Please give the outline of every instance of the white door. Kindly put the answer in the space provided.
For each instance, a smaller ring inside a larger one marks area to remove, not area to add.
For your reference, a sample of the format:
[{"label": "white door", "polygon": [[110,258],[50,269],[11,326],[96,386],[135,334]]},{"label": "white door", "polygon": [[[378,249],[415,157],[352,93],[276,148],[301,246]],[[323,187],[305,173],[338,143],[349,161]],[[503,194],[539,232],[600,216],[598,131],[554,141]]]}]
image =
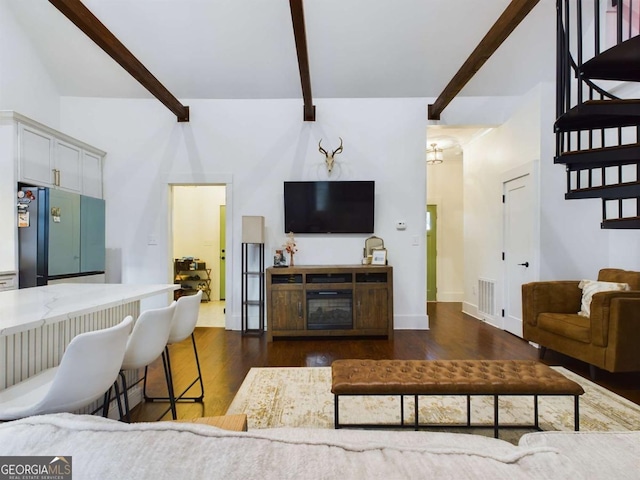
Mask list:
[{"label": "white door", "polygon": [[532,264],[533,256],[534,210],[531,175],[527,174],[503,183],[504,203],[504,230],[505,296],[505,309],[503,329],[522,338],[522,309],[521,286],[533,280],[533,271]]}]

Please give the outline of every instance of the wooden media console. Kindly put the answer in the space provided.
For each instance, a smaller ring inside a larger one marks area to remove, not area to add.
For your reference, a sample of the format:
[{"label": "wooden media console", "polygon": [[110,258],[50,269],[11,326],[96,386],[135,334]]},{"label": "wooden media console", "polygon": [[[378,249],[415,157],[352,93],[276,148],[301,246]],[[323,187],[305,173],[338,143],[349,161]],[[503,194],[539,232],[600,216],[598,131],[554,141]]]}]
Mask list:
[{"label": "wooden media console", "polygon": [[393,335],[393,267],[364,265],[338,266],[299,266],[279,268],[270,266],[266,271],[267,307],[267,324],[268,340],[272,341],[274,337],[349,336],[385,336],[391,339]]}]

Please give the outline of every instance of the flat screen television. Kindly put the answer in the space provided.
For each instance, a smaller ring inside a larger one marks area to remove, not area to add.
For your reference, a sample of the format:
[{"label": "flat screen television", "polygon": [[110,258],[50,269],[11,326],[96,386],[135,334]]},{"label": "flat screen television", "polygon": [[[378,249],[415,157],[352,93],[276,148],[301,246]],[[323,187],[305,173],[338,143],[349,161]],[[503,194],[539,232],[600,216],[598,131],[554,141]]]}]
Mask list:
[{"label": "flat screen television", "polygon": [[284,227],[285,233],[291,232],[298,233],[374,233],[374,215],[375,181],[301,181],[299,182],[284,182],[284,210],[285,216]]}]

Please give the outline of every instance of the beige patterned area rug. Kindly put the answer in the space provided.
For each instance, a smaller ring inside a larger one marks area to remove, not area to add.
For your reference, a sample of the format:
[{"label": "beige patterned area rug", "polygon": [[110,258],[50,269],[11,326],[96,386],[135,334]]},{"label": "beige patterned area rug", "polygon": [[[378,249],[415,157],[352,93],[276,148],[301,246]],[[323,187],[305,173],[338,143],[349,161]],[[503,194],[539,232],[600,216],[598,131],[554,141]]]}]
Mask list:
[{"label": "beige patterned area rug", "polygon": [[[226,414],[246,413],[248,417],[249,429],[284,427],[334,428],[334,398],[331,392],[331,367],[291,367],[287,368],[251,368]],[[586,393],[580,397],[580,430],[587,431],[640,430],[640,406],[629,401],[561,367],[551,367],[584,387]],[[366,397],[340,397],[340,423],[365,423],[400,424],[400,401],[398,396],[370,396]],[[466,396],[420,396],[419,401],[419,422],[430,424],[458,424],[466,422]],[[573,430],[574,420],[573,398],[568,396],[539,397],[540,427],[544,430]],[[501,424],[533,424],[533,397],[508,396],[499,398],[499,418]],[[493,396],[474,396],[471,401],[472,423],[493,425]],[[516,443],[520,436],[533,429],[506,429],[500,431],[500,438]],[[405,422],[413,422],[414,397],[404,397]],[[491,428],[477,428],[470,432],[491,436],[493,432]],[[469,429],[452,428],[447,431],[469,432]]]}]

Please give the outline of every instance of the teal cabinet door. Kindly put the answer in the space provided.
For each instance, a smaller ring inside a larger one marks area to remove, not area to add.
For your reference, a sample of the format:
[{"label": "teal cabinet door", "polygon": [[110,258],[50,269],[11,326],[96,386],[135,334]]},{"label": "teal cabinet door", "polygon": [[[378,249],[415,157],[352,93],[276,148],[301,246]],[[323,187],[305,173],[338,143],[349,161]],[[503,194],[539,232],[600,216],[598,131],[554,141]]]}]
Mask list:
[{"label": "teal cabinet door", "polygon": [[84,273],[87,272],[104,272],[105,268],[105,201],[101,199],[85,196],[81,196],[80,211],[80,227],[81,231],[80,242],[80,271]]},{"label": "teal cabinet door", "polygon": [[80,195],[57,190],[50,190],[48,220],[49,218],[48,264],[48,272],[49,276],[65,275],[79,273],[80,269]]}]

